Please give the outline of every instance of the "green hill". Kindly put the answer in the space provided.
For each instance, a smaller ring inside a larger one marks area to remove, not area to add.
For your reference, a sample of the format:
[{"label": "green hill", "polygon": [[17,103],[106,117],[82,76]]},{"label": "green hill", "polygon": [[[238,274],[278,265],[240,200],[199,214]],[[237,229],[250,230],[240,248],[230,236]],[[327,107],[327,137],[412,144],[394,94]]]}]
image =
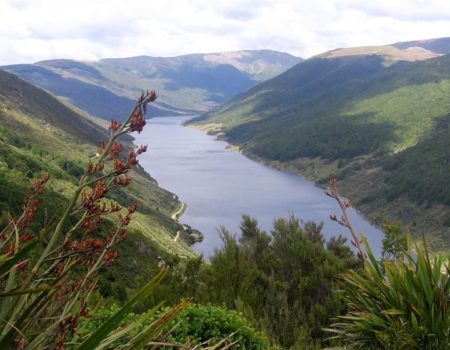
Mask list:
[{"label": "green hill", "polygon": [[[67,199],[76,187],[79,177],[84,171],[88,158],[94,156],[99,142],[107,139],[107,131],[74,112],[43,90],[35,87],[11,74],[0,70],[0,209],[4,214],[8,212],[14,215],[20,210],[24,197],[28,194],[32,179],[37,178],[48,172],[51,176],[44,204],[49,213],[60,213],[67,203]],[[172,219],[172,214],[180,208],[181,204],[172,193],[158,187],[156,181],[139,168],[132,174],[133,182],[127,191],[118,190],[112,194],[115,199],[124,205],[137,201],[140,209],[132,223],[130,240],[123,249],[150,251],[154,254],[177,254],[182,257],[191,257],[195,256],[185,241],[181,240],[174,241],[174,236],[181,230],[181,237],[189,238],[182,226]],[[133,261],[143,265],[150,257],[145,258],[146,253],[141,253],[142,262]]]},{"label": "green hill", "polygon": [[28,64],[12,65],[1,68],[19,76],[35,85],[43,88],[91,115],[105,119],[117,118],[128,113],[136,95],[150,86],[158,91],[160,97],[151,111],[152,115],[196,114],[206,111],[240,93],[259,82],[272,77],[286,70],[301,60],[288,54],[266,50],[257,50],[207,54],[195,54],[173,57],[157,57],[143,56],[127,58],[105,59],[95,62],[82,62],[66,59],[57,59]]},{"label": "green hill", "polygon": [[[324,182],[331,176],[339,177],[345,194],[356,200],[359,209],[378,223],[386,219],[401,220],[418,234],[426,230],[435,232],[436,237],[447,231],[449,194],[444,185],[448,166],[445,154],[448,117],[450,110],[450,55],[433,52],[421,60],[392,55],[391,45],[377,49],[379,54],[373,54],[373,48],[343,49],[344,53],[337,55],[335,50],[302,62],[279,76],[260,84],[218,108],[201,116],[194,123],[207,125],[216,132],[223,131],[231,143],[239,145],[242,151],[248,155],[303,174],[319,182]],[[435,245],[450,245],[450,239],[435,240]],[[443,52],[446,39],[441,39],[441,46],[434,42]]]}]

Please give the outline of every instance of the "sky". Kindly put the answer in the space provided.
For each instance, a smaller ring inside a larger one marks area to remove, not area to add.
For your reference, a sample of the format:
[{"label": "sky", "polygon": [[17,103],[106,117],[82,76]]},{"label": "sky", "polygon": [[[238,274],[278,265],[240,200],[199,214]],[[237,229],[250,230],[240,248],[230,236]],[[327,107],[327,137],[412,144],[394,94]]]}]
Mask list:
[{"label": "sky", "polygon": [[0,64],[30,63],[51,58],[68,58],[84,60],[95,60],[108,57],[127,57],[140,55],[159,56],[174,56],[183,54],[228,51],[244,49],[270,49],[286,52],[305,58],[334,48],[369,45],[380,45],[394,42],[450,36],[450,0],[444,0],[239,0],[85,0],[0,0]]}]

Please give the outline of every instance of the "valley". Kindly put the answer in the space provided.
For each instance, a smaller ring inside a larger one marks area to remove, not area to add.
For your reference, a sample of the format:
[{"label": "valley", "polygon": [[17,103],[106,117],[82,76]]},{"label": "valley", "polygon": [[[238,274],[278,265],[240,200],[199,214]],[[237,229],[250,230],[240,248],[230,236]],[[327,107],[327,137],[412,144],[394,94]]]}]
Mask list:
[{"label": "valley", "polygon": [[[380,227],[387,221],[400,222],[418,238],[425,233],[435,249],[445,250],[450,244],[446,237],[449,232],[448,195],[445,189],[448,168],[445,156],[450,85],[448,75],[450,44],[447,38],[390,44],[389,45],[336,49],[303,61],[287,54],[267,50],[188,55],[169,58],[144,56],[101,60],[97,62],[82,62],[71,60],[54,60],[38,62],[32,65],[12,65],[2,67],[51,92],[63,102],[83,115],[84,120],[105,126],[102,120],[126,114],[132,103],[132,95],[150,83],[158,88],[161,96],[156,106],[151,106],[150,115],[168,117],[205,112],[187,123],[226,140],[248,157],[269,166],[303,176],[323,187],[332,176],[338,178],[339,186],[345,195],[352,199],[358,210]],[[192,243],[187,234],[184,239]],[[426,164],[419,161],[428,158]],[[237,228],[236,219],[232,227]],[[207,230],[214,231],[211,225]]]},{"label": "valley", "polygon": [[0,348],[109,349],[141,349],[151,348],[280,350],[359,349],[447,349],[450,329],[448,255],[450,247],[450,155],[450,37],[390,44],[337,48],[304,59],[278,51],[263,49],[186,54],[166,57],[148,55],[88,60],[54,58],[30,64],[9,64],[0,68],[0,276]]}]

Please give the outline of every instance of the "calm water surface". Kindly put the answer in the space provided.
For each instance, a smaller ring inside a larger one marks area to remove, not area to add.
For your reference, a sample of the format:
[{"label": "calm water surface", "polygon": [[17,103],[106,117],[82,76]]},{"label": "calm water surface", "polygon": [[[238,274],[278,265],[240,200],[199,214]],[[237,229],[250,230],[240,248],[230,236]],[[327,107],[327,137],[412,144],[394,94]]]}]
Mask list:
[{"label": "calm water surface", "polygon": [[[237,233],[242,214],[246,213],[256,218],[263,229],[270,230],[274,217],[287,217],[291,212],[305,222],[311,220],[324,223],[324,234],[326,238],[339,234],[349,237],[348,232],[336,223],[329,220],[331,214],[340,214],[337,204],[330,198],[325,195],[324,191],[301,177],[265,166],[255,162],[238,153],[226,149],[226,143],[195,129],[183,127],[180,123],[190,118],[173,117],[151,119],[142,133],[136,137],[136,144],[148,144],[149,150],[140,157],[140,163],[158,182],[161,186],[177,194],[189,207],[179,220],[204,233],[204,242],[192,246],[195,250],[207,257],[211,255],[216,247],[222,246],[217,230],[222,225],[232,232]],[[352,210],[350,214],[354,227],[367,235],[374,251],[380,253],[382,233]]]}]

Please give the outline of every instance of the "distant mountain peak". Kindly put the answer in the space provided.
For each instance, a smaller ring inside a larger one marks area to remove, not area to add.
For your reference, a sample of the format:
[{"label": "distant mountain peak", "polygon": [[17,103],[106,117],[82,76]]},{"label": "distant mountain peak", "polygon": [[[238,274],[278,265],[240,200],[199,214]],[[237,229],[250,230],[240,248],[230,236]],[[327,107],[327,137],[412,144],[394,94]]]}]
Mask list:
[{"label": "distant mountain peak", "polygon": [[303,60],[304,59],[279,51],[264,49],[259,50],[241,50],[205,53],[197,53],[174,56],[163,57],[149,56],[143,55],[124,58],[108,58],[99,60],[98,63],[105,63],[125,67],[139,71],[147,70],[156,65],[162,65],[172,68],[187,64],[192,64],[201,65],[206,62],[212,66],[227,64],[249,75],[251,79],[261,81],[275,76]]},{"label": "distant mountain peak", "polygon": [[318,56],[326,58],[333,58],[353,56],[378,55],[390,60],[401,61],[411,61],[424,60],[440,56],[441,54],[426,49],[418,46],[411,46],[403,49],[392,45],[386,45],[382,46],[367,46],[346,48],[342,48],[329,51],[326,53]]},{"label": "distant mountain peak", "polygon": [[443,55],[444,54],[450,54],[450,38],[439,38],[435,39],[430,39],[404,42],[400,42],[392,44],[377,46],[366,46],[342,48],[334,49],[318,55],[315,57],[328,58],[338,58],[356,56],[377,55],[382,57],[387,60],[394,61],[416,61],[425,60]]},{"label": "distant mountain peak", "polygon": [[450,37],[444,37],[442,38],[437,38],[418,40],[414,41],[400,42],[392,44],[394,46],[400,49],[407,49],[413,47],[419,47],[428,50],[437,54],[450,54]]},{"label": "distant mountain peak", "polygon": [[203,56],[204,60],[216,64],[228,64],[233,66],[242,71],[246,72],[259,80],[265,80],[265,74],[271,67],[274,68],[279,65],[279,73],[285,70],[285,67],[294,65],[302,61],[302,59],[289,54],[271,50],[241,50],[237,51],[233,51],[207,54]]}]

